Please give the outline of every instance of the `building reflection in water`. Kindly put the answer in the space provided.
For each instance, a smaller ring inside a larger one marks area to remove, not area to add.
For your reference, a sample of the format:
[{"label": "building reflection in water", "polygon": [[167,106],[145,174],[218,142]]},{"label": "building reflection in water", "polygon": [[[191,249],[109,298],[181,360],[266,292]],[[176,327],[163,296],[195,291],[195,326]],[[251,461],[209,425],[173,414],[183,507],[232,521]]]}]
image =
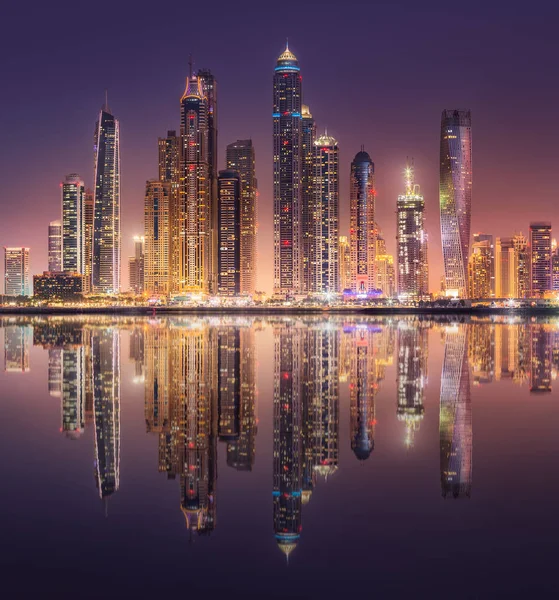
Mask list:
[{"label": "building reflection in water", "polygon": [[4,325],[4,371],[10,373],[26,373],[30,371],[30,359],[29,355],[32,335],[32,328],[28,326],[14,324]]},{"label": "building reflection in water", "polygon": [[470,389],[470,377],[467,352],[468,348],[468,325],[456,325],[446,327],[444,358],[441,380],[440,407],[440,461],[442,494],[444,498],[451,496],[455,498],[470,497],[472,481],[472,423]]},{"label": "building reflection in water", "polygon": [[493,382],[495,371],[495,333],[496,325],[492,323],[488,323],[482,324],[477,323],[471,325],[468,337],[468,358],[471,368],[473,385],[489,384]]},{"label": "building reflection in water", "polygon": [[530,393],[548,392],[552,391],[551,379],[552,377],[552,349],[551,345],[552,327],[547,324],[538,324],[534,323],[530,325],[530,361],[531,365],[530,372]]},{"label": "building reflection in water", "polygon": [[419,427],[420,423],[424,416],[424,390],[427,380],[428,343],[429,323],[421,320],[400,321],[397,326],[398,343],[397,400],[397,418],[405,423],[405,445],[409,447],[413,446],[415,433]]}]

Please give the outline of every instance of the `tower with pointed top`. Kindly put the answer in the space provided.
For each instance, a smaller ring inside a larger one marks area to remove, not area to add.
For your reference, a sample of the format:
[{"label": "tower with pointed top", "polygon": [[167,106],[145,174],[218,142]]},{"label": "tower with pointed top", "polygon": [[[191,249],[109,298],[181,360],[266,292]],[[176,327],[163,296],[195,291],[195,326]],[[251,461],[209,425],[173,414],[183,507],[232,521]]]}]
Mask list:
[{"label": "tower with pointed top", "polygon": [[96,125],[94,137],[94,183],[93,234],[91,279],[92,291],[96,293],[118,293],[120,288],[121,257],[120,252],[120,159],[119,122],[110,111],[106,102],[101,111]]},{"label": "tower with pointed top", "polygon": [[302,191],[301,186],[302,164],[302,79],[297,59],[286,44],[286,50],[278,57],[273,80],[273,186],[274,208],[274,293],[285,295],[300,292],[302,288],[302,222]]}]

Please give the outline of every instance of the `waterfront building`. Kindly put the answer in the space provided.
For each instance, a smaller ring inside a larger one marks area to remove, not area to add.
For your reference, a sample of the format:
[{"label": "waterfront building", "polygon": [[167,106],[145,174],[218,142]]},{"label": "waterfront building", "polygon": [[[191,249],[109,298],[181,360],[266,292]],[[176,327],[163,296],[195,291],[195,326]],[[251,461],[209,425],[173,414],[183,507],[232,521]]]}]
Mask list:
[{"label": "waterfront building", "polygon": [[180,139],[175,130],[168,130],[166,137],[158,139],[158,177],[160,182],[170,183],[177,185],[179,180],[180,156]]},{"label": "waterfront building", "polygon": [[551,223],[547,222],[532,222],[530,226],[531,278],[531,297],[542,297],[547,291],[551,290]]},{"label": "waterfront building", "polygon": [[218,294],[222,296],[238,296],[241,292],[241,179],[238,171],[228,170],[219,171],[218,187],[218,200],[219,204],[218,215]]},{"label": "waterfront building", "polygon": [[[312,192],[310,200],[313,218],[311,227],[304,230],[304,234],[309,233],[310,244],[307,259],[311,275],[308,281],[307,291],[328,294],[339,293],[339,258],[338,254],[339,232],[339,155],[338,142],[326,133],[315,140],[313,146],[313,163]],[[307,200],[304,193],[304,207]]]},{"label": "waterfront building", "polygon": [[396,294],[396,280],[394,264],[394,258],[392,255],[384,253],[375,255],[375,267],[377,284],[376,286],[379,291],[380,289],[384,298],[393,298]]},{"label": "waterfront building", "polygon": [[495,255],[494,236],[490,234],[486,234],[478,232],[473,234],[472,254],[473,252],[473,246],[478,243],[483,242],[487,244],[483,246],[485,258],[490,260],[489,262],[490,293],[487,297],[495,297]]},{"label": "waterfront building", "polygon": [[527,238],[521,233],[513,235],[513,241],[517,263],[517,296],[520,298],[524,298],[529,297],[531,290],[531,285],[530,280],[531,274],[530,253],[530,249]]},{"label": "waterfront building", "polygon": [[497,298],[518,298],[518,262],[514,242],[512,238],[503,238],[497,237],[495,247],[495,294]]},{"label": "waterfront building", "polygon": [[339,277],[339,292],[343,292],[346,290],[351,290],[351,261],[350,244],[347,236],[339,236],[338,249]]},{"label": "waterfront building", "polygon": [[92,273],[93,241],[94,217],[94,192],[89,189],[85,191],[84,210],[84,240],[83,244],[84,248],[84,263],[83,267],[84,283],[83,289],[84,293],[91,293]]},{"label": "waterfront building", "polygon": [[468,285],[470,298],[488,298],[492,296],[492,286],[491,275],[493,271],[493,249],[489,240],[475,241],[472,246],[472,253],[470,256],[468,264]]},{"label": "waterfront building", "polygon": [[84,276],[78,273],[62,272],[52,272],[46,271],[41,275],[37,275],[33,276],[34,297],[45,299],[59,299],[69,300],[79,298],[83,292],[84,282]]},{"label": "waterfront building", "polygon": [[106,102],[100,113],[96,126],[94,138],[94,205],[92,259],[92,292],[97,293],[118,293],[120,289],[121,257],[120,206],[120,142],[119,123],[110,110]]},{"label": "waterfront building", "polygon": [[62,194],[62,270],[67,273],[76,273],[83,274],[85,261],[84,254],[85,229],[84,225],[85,215],[85,185],[78,174],[72,173],[66,177],[65,181],[61,184]]},{"label": "waterfront building", "polygon": [[301,274],[302,292],[307,293],[317,292],[317,245],[316,234],[317,209],[315,189],[314,143],[316,138],[316,125],[308,106],[303,103],[301,111],[301,245]]},{"label": "waterfront building", "polygon": [[62,229],[61,222],[58,220],[49,223],[48,230],[48,270],[51,272],[62,272]]},{"label": "waterfront building", "polygon": [[241,230],[240,245],[240,259],[241,263],[240,274],[240,288],[241,294],[253,295],[256,290],[257,258],[257,183],[255,171],[255,151],[251,139],[246,140],[239,140],[227,146],[226,153],[227,169],[238,171],[241,182],[241,209],[240,226]]},{"label": "waterfront building", "polygon": [[27,296],[31,295],[30,260],[30,249],[26,247],[4,247],[4,275],[5,279],[4,288],[4,293],[9,296]]},{"label": "waterfront building", "polygon": [[144,290],[145,276],[145,236],[134,236],[134,256],[129,257],[129,289],[136,294],[143,294]]},{"label": "waterfront building", "polygon": [[559,291],[559,249],[557,246],[556,240],[553,240],[554,246],[552,249],[552,290],[556,292]]},{"label": "waterfront building", "polygon": [[160,180],[147,180],[144,202],[144,289],[147,294],[157,296],[166,295],[171,291],[170,254],[171,235],[170,208],[174,183]]},{"label": "waterfront building", "polygon": [[458,110],[443,110],[441,122],[440,157],[440,206],[441,234],[447,294],[467,297],[467,268],[470,244],[472,175],[472,155],[471,116],[470,111]]},{"label": "waterfront building", "polygon": [[375,200],[374,165],[368,153],[362,148],[357,154],[351,164],[350,181],[350,222],[351,286],[352,292],[361,295],[373,294],[377,286],[375,271],[376,228],[375,221]]},{"label": "waterfront building", "polygon": [[414,169],[408,165],[405,172],[405,178],[406,190],[404,195],[399,195],[397,202],[397,252],[398,264],[397,268],[398,288],[398,296],[408,299],[422,300],[429,295],[428,278],[427,235],[425,229],[425,203],[423,195],[421,195],[419,186],[414,183]]},{"label": "waterfront building", "polygon": [[301,259],[302,233],[301,219],[302,215],[302,182],[302,79],[297,59],[287,46],[285,50],[278,58],[274,73],[273,84],[273,187],[274,209],[274,293],[285,295],[301,292],[302,287]]}]

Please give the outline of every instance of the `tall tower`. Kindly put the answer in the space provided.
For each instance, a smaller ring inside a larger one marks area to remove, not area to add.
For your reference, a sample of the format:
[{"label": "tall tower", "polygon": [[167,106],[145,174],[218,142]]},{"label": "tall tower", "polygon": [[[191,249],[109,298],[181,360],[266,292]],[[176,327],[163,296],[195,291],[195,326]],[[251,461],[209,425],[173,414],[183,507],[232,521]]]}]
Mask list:
[{"label": "tall tower", "polygon": [[497,237],[495,247],[495,294],[497,298],[514,298],[518,297],[518,259],[515,250],[514,242],[512,238],[505,238]]},{"label": "tall tower", "polygon": [[531,296],[536,297],[543,296],[543,294],[551,289],[551,223],[547,222],[535,222],[530,224],[531,273]]},{"label": "tall tower", "polygon": [[297,59],[286,45],[285,51],[278,58],[273,81],[273,159],[274,211],[274,292],[281,294],[299,293],[302,287],[301,256],[302,237],[301,218],[301,206],[302,192],[301,187],[302,153],[301,143],[302,127],[301,119],[302,103],[302,79]]},{"label": "tall tower", "polygon": [[92,290],[96,293],[118,293],[120,289],[120,275],[121,267],[120,244],[120,159],[119,122],[112,114],[106,103],[100,113],[96,126],[94,137],[94,186],[95,184],[92,265]]},{"label": "tall tower", "polygon": [[83,289],[84,293],[91,293],[92,277],[93,243],[94,217],[94,192],[89,189],[85,191],[84,208],[84,246]]},{"label": "tall tower", "polygon": [[25,247],[13,247],[15,248],[4,247],[4,276],[5,280],[4,287],[4,294],[12,296],[18,296],[20,295],[27,296],[31,295],[30,262],[30,249]]},{"label": "tall tower", "polygon": [[218,187],[219,208],[218,215],[218,294],[225,296],[238,296],[241,290],[241,179],[237,171],[230,170],[223,170],[219,172]]},{"label": "tall tower", "polygon": [[470,111],[456,110],[443,110],[441,124],[440,157],[440,202],[441,236],[447,293],[455,293],[462,297],[467,297],[467,265],[469,256],[470,240],[472,184],[472,157],[471,116]]},{"label": "tall tower", "polygon": [[161,182],[178,183],[179,178],[180,156],[180,139],[174,130],[168,130],[166,138],[158,138],[158,167],[159,179]]},{"label": "tall tower", "polygon": [[398,254],[398,295],[411,299],[421,299],[428,294],[427,236],[425,230],[425,203],[424,198],[420,193],[419,186],[414,184],[414,169],[408,165],[405,171],[405,178],[406,190],[404,195],[399,195],[397,202],[397,232]]},{"label": "tall tower", "polygon": [[529,296],[531,291],[530,274],[530,249],[528,245],[528,241],[522,233],[518,233],[513,236],[513,243],[514,245],[518,263],[518,280],[517,285],[519,298],[524,298]]},{"label": "tall tower", "polygon": [[136,294],[143,294],[144,290],[145,276],[145,236],[134,236],[134,255],[129,258],[129,289]]},{"label": "tall tower", "polygon": [[147,293],[153,295],[167,295],[171,290],[170,271],[170,210],[172,189],[173,183],[162,180],[148,180],[146,184],[146,188],[144,204],[144,233],[145,243],[144,266],[144,288]]},{"label": "tall tower", "polygon": [[48,232],[48,272],[62,272],[62,227],[61,222],[57,220],[49,223]]},{"label": "tall tower", "polygon": [[338,247],[339,278],[339,290],[337,291],[343,292],[347,289],[351,289],[351,262],[350,245],[347,236],[339,236]]},{"label": "tall tower", "polygon": [[470,298],[488,298],[493,295],[491,278],[493,271],[494,261],[493,248],[492,243],[488,240],[476,241],[472,244],[472,253],[469,258],[468,267],[468,276],[469,294]]},{"label": "tall tower", "polygon": [[311,255],[314,262],[314,270],[311,288],[307,291],[313,291],[321,293],[337,293],[339,289],[339,258],[338,254],[339,232],[339,151],[337,141],[326,133],[314,141],[313,156],[313,200],[314,217]]},{"label": "tall tower", "polygon": [[85,201],[85,186],[78,174],[73,173],[67,176],[65,180],[61,185],[62,189],[62,270],[66,272],[83,274],[84,266],[84,245],[85,237],[84,233]]},{"label": "tall tower", "polygon": [[227,169],[232,169],[239,173],[241,180],[241,239],[240,243],[241,265],[241,294],[252,294],[256,291],[257,213],[257,182],[255,174],[255,152],[251,139],[247,140],[239,140],[227,146],[226,155]]},{"label": "tall tower", "polygon": [[316,136],[316,125],[308,106],[303,104],[301,111],[301,236],[301,254],[302,292],[316,292],[316,270],[317,266],[316,247],[316,199],[314,189],[314,144]]},{"label": "tall tower", "polygon": [[210,158],[208,144],[208,100],[203,91],[201,79],[191,74],[187,79],[185,92],[181,98],[180,165],[180,177],[177,204],[172,207],[172,239],[178,243],[178,247],[174,247],[172,254],[174,291],[210,293],[211,259],[212,248],[211,239],[211,187]]},{"label": "tall tower", "polygon": [[355,157],[351,164],[350,183],[350,228],[351,260],[351,284],[353,292],[362,295],[370,294],[376,288],[375,267],[376,239],[374,165],[368,153],[362,149]]}]

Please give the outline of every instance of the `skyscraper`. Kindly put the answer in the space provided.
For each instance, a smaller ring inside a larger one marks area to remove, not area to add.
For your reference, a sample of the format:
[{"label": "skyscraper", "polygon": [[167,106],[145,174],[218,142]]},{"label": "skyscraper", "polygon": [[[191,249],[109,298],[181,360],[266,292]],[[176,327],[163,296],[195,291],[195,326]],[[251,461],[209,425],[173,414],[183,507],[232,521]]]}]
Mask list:
[{"label": "skyscraper", "polygon": [[350,183],[350,233],[351,255],[351,275],[352,291],[360,295],[366,295],[372,293],[376,288],[375,266],[376,242],[375,207],[375,200],[374,165],[368,153],[362,149],[355,157],[351,164]]},{"label": "skyscraper", "polygon": [[314,267],[313,277],[308,291],[312,291],[320,293],[337,293],[339,289],[339,259],[338,255],[339,209],[339,151],[337,141],[326,133],[314,141],[313,158],[313,199],[312,206],[314,214],[311,248],[310,256]]},{"label": "skyscraper", "polygon": [[144,236],[134,236],[134,255],[129,258],[129,289],[136,294],[141,294],[144,292],[145,272],[145,240]]},{"label": "skyscraper", "polygon": [[61,185],[62,191],[62,270],[68,273],[76,273],[83,274],[84,269],[85,213],[85,186],[78,174],[73,173],[68,175]]},{"label": "skyscraper", "polygon": [[339,291],[342,292],[351,289],[351,262],[350,245],[347,236],[339,236],[338,251],[339,275]]},{"label": "skyscraper", "polygon": [[467,297],[467,265],[469,256],[471,215],[472,167],[471,111],[456,110],[443,110],[441,124],[440,157],[440,204],[441,234],[447,294],[456,294],[461,297]]},{"label": "skyscraper", "polygon": [[513,241],[518,263],[518,271],[517,275],[518,279],[518,298],[525,298],[529,296],[531,291],[530,274],[530,249],[528,245],[528,241],[522,233],[513,235]]},{"label": "skyscraper", "polygon": [[166,138],[158,138],[158,164],[159,182],[178,183],[179,178],[180,156],[180,139],[174,130],[168,130]]},{"label": "skyscraper", "polygon": [[301,277],[302,291],[307,293],[317,291],[316,272],[317,267],[316,246],[316,218],[316,198],[314,182],[314,144],[316,136],[316,125],[308,106],[303,104],[301,110],[301,237]]},{"label": "skyscraper", "polygon": [[27,296],[31,295],[30,262],[30,249],[23,247],[12,248],[4,247],[5,260],[4,263],[4,275],[5,279],[4,294],[12,296]]},{"label": "skyscraper", "polygon": [[473,244],[481,242],[487,242],[484,246],[484,254],[489,260],[489,269],[490,291],[489,295],[487,297],[495,297],[495,255],[494,236],[491,234],[486,234],[479,232],[473,234]]},{"label": "skyscraper", "polygon": [[84,277],[83,282],[83,289],[84,293],[91,293],[92,275],[93,238],[94,218],[94,194],[92,190],[88,189],[85,193],[84,210],[84,264],[83,273]]},{"label": "skyscraper", "polygon": [[144,204],[144,235],[145,243],[144,266],[144,288],[147,293],[153,295],[166,295],[171,291],[170,268],[170,210],[172,189],[173,183],[160,180],[147,180]]},{"label": "skyscraper", "polygon": [[495,247],[495,294],[497,298],[514,298],[518,297],[518,261],[514,243],[512,238],[505,238],[497,237]]},{"label": "skyscraper", "polygon": [[482,241],[474,242],[472,246],[472,253],[469,258],[468,267],[468,276],[469,294],[470,298],[489,298],[492,294],[492,286],[491,275],[493,271],[493,247],[487,239]]},{"label": "skyscraper", "polygon": [[274,292],[281,294],[297,293],[301,291],[301,246],[302,242],[301,219],[301,200],[302,196],[301,183],[302,157],[301,139],[302,131],[301,115],[302,109],[302,79],[297,59],[286,45],[285,51],[278,58],[273,81],[273,160],[274,234]]},{"label": "skyscraper", "polygon": [[536,297],[543,296],[545,292],[551,290],[551,223],[547,222],[535,222],[530,224],[531,275],[531,296]]},{"label": "skyscraper", "polygon": [[227,146],[226,155],[227,168],[238,172],[241,179],[241,239],[240,243],[241,265],[241,294],[253,294],[256,290],[257,216],[257,182],[255,174],[255,152],[251,139],[246,140],[239,140]]},{"label": "skyscraper", "polygon": [[96,126],[94,138],[95,165],[94,182],[95,187],[94,198],[93,247],[92,256],[92,290],[96,293],[117,293],[120,289],[121,258],[120,253],[120,155],[119,122],[112,114],[106,102],[100,113]]},{"label": "skyscraper", "polygon": [[225,296],[236,296],[240,294],[241,289],[241,179],[238,172],[231,170],[223,170],[219,172],[218,189],[218,294]]},{"label": "skyscraper", "polygon": [[48,229],[48,272],[62,272],[62,229],[61,222],[58,220],[50,222]]},{"label": "skyscraper", "polygon": [[414,184],[414,176],[413,167],[407,166],[405,173],[406,191],[404,195],[399,195],[397,202],[397,218],[398,270],[397,274],[398,280],[398,295],[411,299],[421,299],[428,295],[427,236],[425,230],[425,203],[424,198],[420,193],[419,186]]}]

